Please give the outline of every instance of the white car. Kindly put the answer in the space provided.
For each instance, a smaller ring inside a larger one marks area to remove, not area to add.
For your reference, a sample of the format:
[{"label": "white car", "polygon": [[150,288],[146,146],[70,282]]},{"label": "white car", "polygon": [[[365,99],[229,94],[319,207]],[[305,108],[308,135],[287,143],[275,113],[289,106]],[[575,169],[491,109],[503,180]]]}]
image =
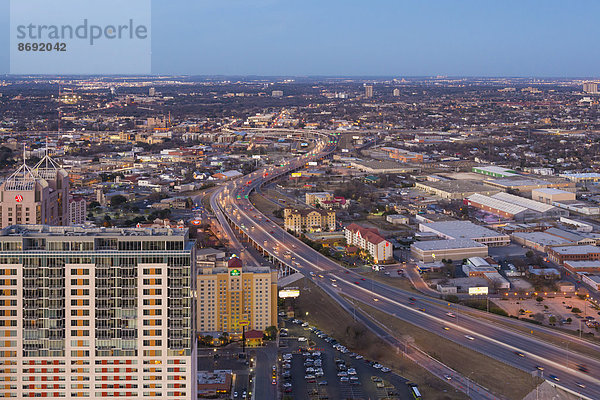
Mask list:
[{"label": "white car", "polygon": [[381,368],[382,373],[383,372],[387,372],[386,373],[391,371],[391,369],[386,367],[385,367]]},{"label": "white car", "polygon": [[305,337],[299,337],[298,340],[300,342],[306,342],[307,340],[307,338]]},{"label": "white car", "polygon": [[469,340],[475,340],[475,339],[474,337],[469,335],[465,335],[465,339],[466,338]]}]

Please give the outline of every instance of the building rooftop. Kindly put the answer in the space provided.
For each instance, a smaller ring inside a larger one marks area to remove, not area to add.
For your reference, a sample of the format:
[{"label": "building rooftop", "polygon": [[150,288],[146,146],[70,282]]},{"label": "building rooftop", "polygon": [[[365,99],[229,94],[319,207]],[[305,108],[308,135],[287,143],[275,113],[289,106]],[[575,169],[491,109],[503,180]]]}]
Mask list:
[{"label": "building rooftop", "polygon": [[539,188],[537,189],[533,189],[537,192],[546,194],[551,195],[557,194],[572,193],[564,190],[553,188]]},{"label": "building rooftop", "polygon": [[572,246],[552,247],[553,252],[564,255],[581,254],[596,253],[600,253],[600,247],[589,245],[581,245],[579,246]]},{"label": "building rooftop", "polygon": [[468,239],[504,236],[502,234],[487,228],[473,223],[469,221],[441,221],[425,224],[421,224],[421,226],[438,232],[452,239]]},{"label": "building rooftop", "polygon": [[16,236],[20,237],[77,236],[87,237],[92,236],[108,236],[112,237],[121,236],[143,236],[147,237],[156,236],[187,236],[188,232],[188,228],[116,228],[94,227],[72,226],[27,225],[13,225],[0,230],[0,237],[12,237]]},{"label": "building rooftop", "polygon": [[551,205],[546,204],[522,197],[503,192],[499,192],[491,197],[500,200],[536,211],[541,213],[550,211],[556,208]]},{"label": "building rooftop", "polygon": [[514,232],[512,236],[530,241],[544,246],[548,246],[563,245],[567,243],[571,243],[570,240],[555,236],[548,233],[542,232]]},{"label": "building rooftop", "polygon": [[588,268],[593,269],[600,268],[600,261],[574,261],[570,260],[564,262],[565,265],[570,267],[574,269],[584,269]]},{"label": "building rooftop", "polygon": [[527,211],[527,208],[495,198],[479,194],[473,194],[467,198],[468,200],[508,214],[515,215]]},{"label": "building rooftop", "polygon": [[442,250],[446,250],[466,248],[483,248],[488,247],[480,243],[470,239],[453,239],[449,240],[439,240],[416,242],[411,245],[416,248],[423,251]]}]

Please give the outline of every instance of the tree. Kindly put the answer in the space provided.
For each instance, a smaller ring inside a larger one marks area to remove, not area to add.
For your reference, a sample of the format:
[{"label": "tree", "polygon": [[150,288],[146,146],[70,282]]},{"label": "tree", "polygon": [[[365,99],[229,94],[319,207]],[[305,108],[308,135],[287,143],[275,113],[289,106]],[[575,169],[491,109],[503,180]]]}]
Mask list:
[{"label": "tree", "polygon": [[539,296],[534,299],[538,302],[542,302],[544,300],[543,297]]},{"label": "tree", "polygon": [[525,255],[526,255],[527,258],[532,258],[534,255],[533,251],[529,250],[530,251],[527,251]]},{"label": "tree", "polygon": [[127,198],[125,196],[121,195],[114,195],[110,200],[111,207],[117,207],[127,202]]},{"label": "tree", "polygon": [[266,339],[270,340],[274,340],[276,338],[277,334],[277,328],[274,326],[270,326],[265,329],[265,335]]},{"label": "tree", "polygon": [[574,313],[578,314],[582,312],[579,308],[575,307],[574,306],[571,310],[572,313]]},{"label": "tree", "polygon": [[90,202],[89,208],[91,209],[98,208],[101,206],[99,202],[97,201],[94,201]]},{"label": "tree", "polygon": [[552,325],[555,325],[557,321],[556,322],[556,318],[555,316],[551,316],[549,319],[549,323]]}]

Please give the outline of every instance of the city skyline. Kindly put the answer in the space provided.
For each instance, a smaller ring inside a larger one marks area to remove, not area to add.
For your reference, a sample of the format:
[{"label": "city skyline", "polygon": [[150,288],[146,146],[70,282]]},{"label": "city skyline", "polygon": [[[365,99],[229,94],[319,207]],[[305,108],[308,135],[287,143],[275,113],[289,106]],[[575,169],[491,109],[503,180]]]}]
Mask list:
[{"label": "city skyline", "polygon": [[[179,0],[174,2],[152,2],[152,73],[170,75],[226,75],[291,76],[485,76],[590,77],[597,74],[594,67],[600,60],[600,55],[594,52],[594,16],[600,9],[600,4],[588,1],[575,4],[556,1],[545,2],[543,8],[537,4],[512,1],[494,4],[469,1],[451,5],[440,1],[424,3],[383,1],[366,7],[358,2],[303,2],[302,6],[267,0],[250,4],[234,1],[223,3]],[[1,0],[0,5],[0,25],[5,32],[0,37],[0,73],[8,73],[8,0]]]}]

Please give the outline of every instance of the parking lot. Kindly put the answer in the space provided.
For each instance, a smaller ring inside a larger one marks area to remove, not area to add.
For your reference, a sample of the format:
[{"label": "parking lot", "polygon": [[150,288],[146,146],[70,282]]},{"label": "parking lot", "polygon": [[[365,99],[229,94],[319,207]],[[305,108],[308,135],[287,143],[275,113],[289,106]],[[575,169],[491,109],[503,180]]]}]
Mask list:
[{"label": "parking lot", "polygon": [[[411,399],[406,384],[406,380],[373,361],[366,360],[359,354],[350,353],[341,346],[341,351],[333,348],[334,340],[319,332],[312,332],[308,326],[303,326],[286,321],[284,324],[289,336],[280,338],[279,371],[281,392],[293,399],[309,399],[313,400],[332,399],[338,400],[353,399]],[[306,341],[297,341],[300,337],[308,339]]]}]

